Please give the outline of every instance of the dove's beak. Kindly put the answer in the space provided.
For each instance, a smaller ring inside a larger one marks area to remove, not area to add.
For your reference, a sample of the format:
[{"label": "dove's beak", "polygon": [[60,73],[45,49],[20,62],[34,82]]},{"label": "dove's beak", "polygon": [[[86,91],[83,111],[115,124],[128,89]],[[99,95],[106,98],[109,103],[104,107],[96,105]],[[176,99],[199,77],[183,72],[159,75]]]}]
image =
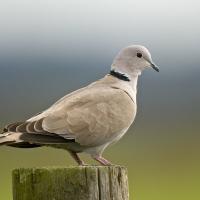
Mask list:
[{"label": "dove's beak", "polygon": [[151,67],[156,71],[159,72],[159,68],[153,63],[151,63]]}]

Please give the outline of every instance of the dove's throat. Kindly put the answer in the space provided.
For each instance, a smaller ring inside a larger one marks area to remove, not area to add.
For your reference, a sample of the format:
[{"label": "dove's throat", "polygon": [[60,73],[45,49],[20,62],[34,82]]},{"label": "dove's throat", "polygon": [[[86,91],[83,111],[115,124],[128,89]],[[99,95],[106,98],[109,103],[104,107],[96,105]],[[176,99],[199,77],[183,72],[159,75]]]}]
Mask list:
[{"label": "dove's throat", "polygon": [[137,85],[138,79],[138,75],[133,75],[135,76],[132,76],[129,83],[132,88],[132,89],[136,94],[137,92]]}]

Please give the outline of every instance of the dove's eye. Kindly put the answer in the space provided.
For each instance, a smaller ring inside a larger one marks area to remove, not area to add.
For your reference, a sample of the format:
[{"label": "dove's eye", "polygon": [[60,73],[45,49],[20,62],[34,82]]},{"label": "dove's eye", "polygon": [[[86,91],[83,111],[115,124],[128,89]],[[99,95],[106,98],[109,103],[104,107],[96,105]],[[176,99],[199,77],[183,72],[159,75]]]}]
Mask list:
[{"label": "dove's eye", "polygon": [[137,57],[141,58],[142,57],[142,53],[137,53]]}]

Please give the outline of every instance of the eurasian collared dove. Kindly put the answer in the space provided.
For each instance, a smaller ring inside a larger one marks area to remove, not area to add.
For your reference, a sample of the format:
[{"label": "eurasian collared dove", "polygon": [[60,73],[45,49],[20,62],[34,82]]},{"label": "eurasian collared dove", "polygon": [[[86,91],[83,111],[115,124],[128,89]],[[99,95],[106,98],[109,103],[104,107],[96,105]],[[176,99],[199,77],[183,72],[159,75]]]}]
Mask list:
[{"label": "eurasian collared dove", "polygon": [[77,162],[80,165],[84,165],[84,162],[79,158],[78,153],[83,152],[90,154],[92,158],[104,165],[112,164],[101,156],[107,146],[112,143],[119,140],[128,130],[135,118],[136,114],[137,106],[136,102],[137,84],[138,77],[145,68],[151,67],[157,71],[160,71],[153,63],[149,52],[145,47],[138,45],[132,45],[121,50],[114,60],[112,64],[110,73],[101,79],[96,81],[85,87],[75,91],[63,97],[49,108],[33,117],[23,122],[12,123],[4,128],[4,130],[0,136],[0,145],[4,144],[10,146],[24,148],[30,148],[44,146],[50,146],[67,150]]}]

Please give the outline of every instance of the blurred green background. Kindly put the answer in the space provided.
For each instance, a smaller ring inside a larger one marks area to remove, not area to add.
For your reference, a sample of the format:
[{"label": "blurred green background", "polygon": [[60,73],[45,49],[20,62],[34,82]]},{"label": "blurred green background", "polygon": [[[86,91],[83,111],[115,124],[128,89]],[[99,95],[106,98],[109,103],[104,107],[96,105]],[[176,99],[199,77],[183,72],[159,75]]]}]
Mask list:
[{"label": "blurred green background", "polygon": [[[128,166],[131,200],[186,200],[191,199],[196,200],[200,199],[200,163],[199,159],[200,151],[199,121],[200,107],[200,62],[199,58],[200,34],[200,2],[193,0],[181,1],[177,0],[161,1],[156,0],[148,1],[143,0],[135,2],[126,0],[110,1],[51,0],[33,1],[17,0],[2,0],[0,4],[0,24],[1,28],[0,39],[0,128],[11,122],[24,120],[36,113],[45,109],[65,94],[86,85],[108,73],[113,58],[122,47],[132,44],[143,44],[149,48],[155,63],[160,66],[160,73],[156,73],[152,70],[146,70],[140,78],[138,86],[138,113],[135,122],[125,137],[116,144],[110,147],[103,154],[114,163]],[[18,167],[51,166],[66,166],[75,164],[66,151],[48,148],[28,149],[19,149],[4,147],[0,147],[0,200],[12,200],[11,170]],[[93,163],[87,156],[83,156],[89,163]]]}]

